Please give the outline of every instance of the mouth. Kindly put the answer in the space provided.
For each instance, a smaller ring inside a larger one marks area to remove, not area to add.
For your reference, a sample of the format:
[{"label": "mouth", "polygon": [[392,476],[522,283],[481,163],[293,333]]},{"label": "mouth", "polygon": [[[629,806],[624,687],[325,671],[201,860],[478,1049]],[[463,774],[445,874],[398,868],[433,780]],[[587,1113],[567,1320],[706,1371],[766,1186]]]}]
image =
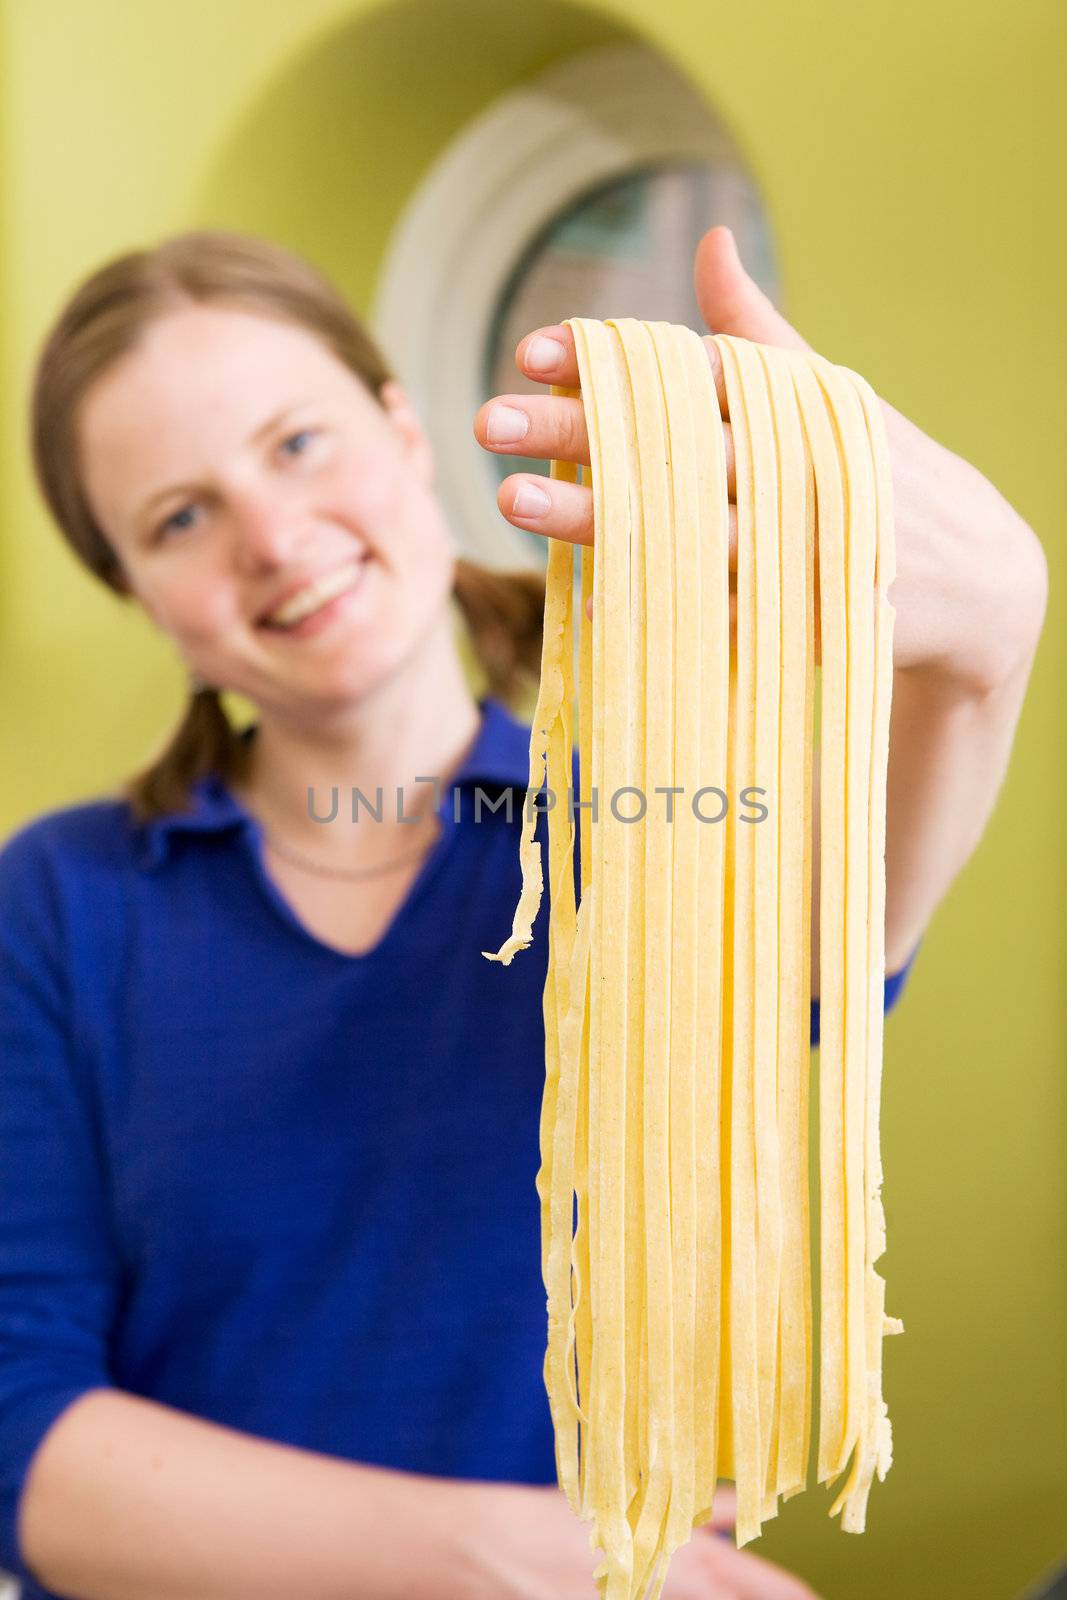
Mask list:
[{"label": "mouth", "polygon": [[325,625],[342,607],[342,603],[362,585],[370,556],[366,554],[349,561],[305,585],[270,612],[257,620],[256,626],[270,632],[300,637]]}]

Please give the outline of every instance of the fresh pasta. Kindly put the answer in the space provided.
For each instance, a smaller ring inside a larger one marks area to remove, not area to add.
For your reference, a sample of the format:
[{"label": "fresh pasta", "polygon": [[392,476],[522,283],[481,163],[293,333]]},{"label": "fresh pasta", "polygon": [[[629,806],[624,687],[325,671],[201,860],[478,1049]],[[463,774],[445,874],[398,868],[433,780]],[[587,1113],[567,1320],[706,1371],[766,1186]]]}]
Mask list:
[{"label": "fresh pasta", "polygon": [[[717,1480],[735,1480],[739,1547],[807,1483],[812,1417],[813,1338],[808,1146],[811,895],[820,893],[819,1260],[818,1482],[847,1477],[831,1507],[847,1531],[863,1532],[870,1482],[891,1466],[891,1430],[882,1391],[882,1338],[902,1325],[885,1314],[879,1125],[884,975],[885,811],[892,662],[894,543],[888,451],[878,401],[863,378],[818,356],[716,335],[733,437],[737,502],[736,639],[731,637],[728,492],[723,424],[705,344],[692,330],[664,323],[571,318],[590,444],[595,544],[580,549],[580,598],[572,544],[550,539],[541,679],[531,735],[528,806],[520,847],[522,889],[510,938],[487,958],[506,964],[529,943],[544,887],[534,796],[546,786],[550,902],[539,1191],[548,1322],[544,1375],[554,1428],[558,1482],[605,1556],[595,1576],[606,1600],[659,1599],[671,1555],[710,1517]],[[812,884],[816,623],[821,637],[820,883]],[[581,793],[570,792],[576,709]],[[575,467],[553,462],[552,475],[577,480]]]}]

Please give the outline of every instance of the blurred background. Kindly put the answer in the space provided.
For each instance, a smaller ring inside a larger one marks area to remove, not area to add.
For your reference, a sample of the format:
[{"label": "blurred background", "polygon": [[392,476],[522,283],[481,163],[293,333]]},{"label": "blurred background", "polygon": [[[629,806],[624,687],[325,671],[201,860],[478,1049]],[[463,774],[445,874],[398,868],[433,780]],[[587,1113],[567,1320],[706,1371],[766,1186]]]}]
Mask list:
[{"label": "blurred background", "polygon": [[693,248],[707,226],[729,223],[749,269],[819,352],[864,374],[894,406],[985,473],[1040,535],[1051,566],[1050,608],[1009,775],[983,842],[930,925],[902,1006],[887,1025],[882,1119],[888,1308],[907,1331],[886,1344],[885,1388],[894,1430],[895,1466],[872,1491],[865,1535],[843,1535],[822,1486],[788,1502],[752,1549],[795,1569],[830,1600],[1016,1600],[1067,1552],[1067,1017],[1067,845],[1063,724],[1065,480],[1063,437],[1063,14],[1060,0],[928,5],[805,0],[730,7],[712,0],[522,0],[301,0],[11,0],[0,12],[2,411],[0,494],[1,836],[40,812],[109,790],[160,741],[183,707],[184,677],[175,655],[143,619],[75,566],[35,495],[26,442],[27,379],[43,332],[74,283],[110,256],[191,226],[231,227],[276,238],[322,266],[370,321],[432,434],[454,533],[472,558],[506,567],[543,563],[545,541],[510,528],[495,510],[495,485],[514,465],[481,452],[471,436],[472,413],[490,393],[522,389],[511,355],[525,331],[572,314],[700,322],[690,284]]}]

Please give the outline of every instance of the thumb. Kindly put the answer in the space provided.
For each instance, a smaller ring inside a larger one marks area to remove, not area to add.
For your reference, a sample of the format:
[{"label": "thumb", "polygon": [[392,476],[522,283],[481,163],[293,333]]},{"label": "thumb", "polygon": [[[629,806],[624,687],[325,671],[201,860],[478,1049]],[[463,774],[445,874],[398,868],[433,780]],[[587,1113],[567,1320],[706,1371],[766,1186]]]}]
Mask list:
[{"label": "thumb", "polygon": [[767,345],[806,350],[812,348],[777,310],[771,301],[748,274],[741,262],[732,231],[726,226],[716,226],[704,234],[697,247],[694,266],[694,288],[702,316],[712,333],[723,333]]}]

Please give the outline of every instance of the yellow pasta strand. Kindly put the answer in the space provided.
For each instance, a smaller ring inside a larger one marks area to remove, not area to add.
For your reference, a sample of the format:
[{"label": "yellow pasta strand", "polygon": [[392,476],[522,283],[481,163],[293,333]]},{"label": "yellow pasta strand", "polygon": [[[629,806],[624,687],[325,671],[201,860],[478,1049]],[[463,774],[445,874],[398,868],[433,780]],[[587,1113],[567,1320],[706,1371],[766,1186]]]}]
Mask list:
[{"label": "yellow pasta strand", "polygon": [[779,1325],[780,1355],[773,1488],[786,1499],[804,1488],[810,1444],[811,1343],[810,1225],[808,1173],[808,1111],[812,762],[814,683],[814,562],[815,528],[814,483],[788,369],[759,348],[769,394],[778,460],[778,526],[781,573],[781,682],[777,819],[779,843],[779,978],[778,1089],[782,1208],[782,1244]]},{"label": "yellow pasta strand", "polygon": [[[595,895],[600,914],[591,936],[590,1129],[589,1165],[590,1187],[598,1190],[591,1210],[590,1267],[593,1278],[587,1515],[591,1510],[596,1538],[607,1559],[594,1576],[610,1600],[632,1593],[633,1534],[626,1515],[630,1497],[626,1484],[624,1421],[626,1347],[624,1317],[626,1232],[623,1186],[626,1152],[626,1063],[633,996],[641,993],[640,975],[631,986],[628,885],[639,866],[627,832],[597,825],[593,842]],[[631,556],[625,541],[609,535],[594,569],[593,674],[593,741],[594,787],[600,795],[625,785],[632,760],[630,639],[641,631],[630,627]],[[596,391],[595,426],[606,445],[605,460],[627,459],[627,390],[622,381],[621,356],[606,329],[595,323],[584,329],[594,359],[603,364],[607,380]],[[603,459],[594,469],[594,493],[599,488],[605,523],[629,517],[631,490],[627,480],[605,472]]]},{"label": "yellow pasta strand", "polygon": [[[695,1195],[696,1304],[694,1340],[695,1526],[710,1519],[719,1464],[719,1407],[723,1228],[720,1155],[721,1049],[725,980],[726,838],[720,825],[697,825],[697,921],[694,1121],[696,1146]],[[688,330],[673,328],[673,338],[685,367],[688,388],[690,433],[675,429],[673,437],[684,437],[683,448],[675,450],[675,476],[691,447],[695,466],[697,515],[694,568],[689,569],[681,555],[677,564],[678,638],[686,640],[686,593],[696,596],[697,617],[691,644],[695,660],[687,674],[696,687],[696,712],[699,723],[698,774],[726,774],[730,695],[729,528],[724,436],[711,369],[702,345]]]},{"label": "yellow pasta strand", "polygon": [[840,1472],[847,1463],[847,1326],[845,1150],[845,892],[846,712],[845,693],[848,659],[846,596],[845,502],[840,460],[824,398],[809,358],[795,361],[793,375],[805,432],[814,462],[817,495],[822,661],[821,709],[820,878],[820,1401],[818,1479],[824,1481]]},{"label": "yellow pasta strand", "polygon": [[754,927],[755,829],[736,820],[735,796],[752,778],[755,754],[755,659],[756,643],[755,488],[752,442],[734,341],[718,338],[733,431],[738,520],[735,721],[732,733],[733,771],[728,792],[727,846],[733,865],[733,927],[727,930],[732,942],[732,1026],[725,1048],[724,1071],[730,1078],[731,1111],[729,1188],[730,1192],[730,1383],[724,1395],[730,1411],[733,1453],[731,1471],[737,1485],[737,1543],[744,1544],[759,1533],[763,1501],[763,1442],[761,1437],[759,1351],[757,1342],[758,1280],[755,1095],[755,931]]},{"label": "yellow pasta strand", "polygon": [[[892,666],[894,544],[888,453],[879,403],[864,379],[817,356],[715,335],[733,439],[738,526],[736,640],[729,635],[729,534],[724,429],[704,341],[671,324],[571,319],[589,436],[595,542],[580,551],[581,600],[575,641],[574,549],[550,542],[541,680],[531,736],[528,808],[520,845],[523,885],[510,939],[490,959],[506,964],[529,943],[544,887],[531,797],[546,782],[556,801],[548,815],[549,953],[544,1002],[546,1071],[538,1180],[548,1317],[545,1368],[560,1484],[603,1557],[594,1577],[605,1600],[659,1600],[671,1556],[711,1514],[717,1481],[737,1482],[739,1546],[806,1484],[811,1440],[813,1351],[808,1129],[812,895],[815,640],[822,642],[819,913],[821,917],[819,1482],[848,1474],[831,1508],[846,1531],[863,1532],[870,1483],[891,1465],[891,1431],[882,1389],[882,1338],[902,1325],[885,1314],[879,1116],[883,1024],[885,807]],[[578,701],[580,897],[574,895],[575,820],[567,808]]]},{"label": "yellow pasta strand", "polygon": [[[573,827],[560,803],[567,797],[557,795],[547,818],[549,870],[552,899],[562,912],[549,925],[550,950],[544,995],[546,1075],[540,1130],[542,1162],[536,1181],[542,1216],[542,1272],[548,1294],[548,1335],[545,1362],[545,1381],[553,1419],[558,1478],[574,1504],[577,1496],[578,1407],[564,1380],[570,1305],[570,1255],[564,1255],[557,1213],[561,1206],[571,1207],[577,1108],[577,1062],[569,1030],[574,1028],[572,985],[581,976],[570,971],[575,941],[575,906],[573,876]],[[570,728],[573,697],[573,550],[555,541],[550,552],[549,580],[555,599],[551,624],[544,631],[541,680],[545,703],[547,771],[554,776],[566,763],[572,744]],[[551,476],[576,479],[575,469],[554,462]]]}]

